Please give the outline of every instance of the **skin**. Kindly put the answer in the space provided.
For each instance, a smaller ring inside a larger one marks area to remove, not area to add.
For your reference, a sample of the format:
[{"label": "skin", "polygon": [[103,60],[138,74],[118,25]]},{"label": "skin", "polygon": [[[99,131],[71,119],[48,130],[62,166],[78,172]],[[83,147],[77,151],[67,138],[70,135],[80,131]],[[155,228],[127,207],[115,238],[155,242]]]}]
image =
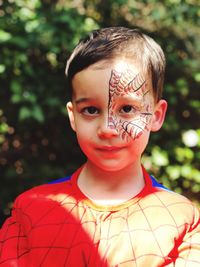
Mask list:
[{"label": "skin", "polygon": [[144,186],[144,181],[140,162],[142,154],[148,143],[150,132],[159,130],[164,120],[167,104],[165,100],[161,100],[156,104],[154,100],[151,80],[147,74],[143,73],[140,67],[127,60],[116,59],[112,62],[102,61],[90,66],[76,74],[72,80],[73,92],[73,97],[72,102],[67,102],[67,108],[72,129],[76,132],[78,142],[83,152],[87,157],[87,161],[82,170],[78,180],[78,185],[82,192],[98,204],[111,205],[120,203],[131,198],[140,192]]}]

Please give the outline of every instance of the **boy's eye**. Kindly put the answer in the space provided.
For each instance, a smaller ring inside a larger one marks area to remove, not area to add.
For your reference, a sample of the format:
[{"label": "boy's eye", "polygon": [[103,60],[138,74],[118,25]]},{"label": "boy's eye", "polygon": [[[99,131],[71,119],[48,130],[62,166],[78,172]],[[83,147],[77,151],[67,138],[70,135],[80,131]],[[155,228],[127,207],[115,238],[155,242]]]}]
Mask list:
[{"label": "boy's eye", "polygon": [[88,115],[95,115],[99,113],[99,111],[96,107],[92,106],[88,107],[86,107],[82,109],[82,113]]},{"label": "boy's eye", "polygon": [[120,113],[126,114],[135,113],[136,109],[131,105],[127,105],[123,106],[120,110]]}]

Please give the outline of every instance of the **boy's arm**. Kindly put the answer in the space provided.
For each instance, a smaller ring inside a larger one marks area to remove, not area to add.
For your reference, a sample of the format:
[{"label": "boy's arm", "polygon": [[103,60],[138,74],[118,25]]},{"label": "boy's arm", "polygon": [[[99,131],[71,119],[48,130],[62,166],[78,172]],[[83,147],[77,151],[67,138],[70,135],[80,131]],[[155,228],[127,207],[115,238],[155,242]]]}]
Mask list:
[{"label": "boy's arm", "polygon": [[177,248],[178,252],[178,257],[175,262],[175,267],[183,267],[181,266],[188,267],[200,267],[200,212],[195,206],[194,211],[194,218],[193,223],[192,225],[188,225],[188,229],[181,243]]},{"label": "boy's arm", "polygon": [[28,252],[28,248],[26,235],[24,229],[24,224],[22,227],[22,222],[23,214],[22,210],[18,207],[18,201],[15,201],[14,206],[12,212],[12,216],[6,220],[0,231],[0,267],[15,266],[27,266],[25,262],[26,256]]}]

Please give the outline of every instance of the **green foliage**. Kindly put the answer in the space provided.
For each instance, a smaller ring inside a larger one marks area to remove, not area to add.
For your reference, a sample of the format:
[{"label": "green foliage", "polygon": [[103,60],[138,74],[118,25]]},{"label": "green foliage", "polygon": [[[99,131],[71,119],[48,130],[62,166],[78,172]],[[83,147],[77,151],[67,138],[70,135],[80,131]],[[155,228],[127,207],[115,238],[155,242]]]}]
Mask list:
[{"label": "green foliage", "polygon": [[198,194],[200,190],[200,128],[199,124],[200,106],[200,48],[199,44],[200,34],[200,6],[198,0],[166,0],[161,2],[157,0],[143,1],[128,0],[108,1],[92,0],[78,1],[60,1],[36,0],[32,1],[20,0],[13,1],[7,0],[0,2],[0,130],[0,136],[1,196],[3,208],[6,211],[14,197],[29,187],[70,173],[84,161],[69,126],[65,106],[68,95],[64,73],[66,60],[72,49],[81,37],[93,29],[105,26],[118,25],[141,28],[157,40],[161,45],[166,53],[167,61],[167,69],[164,96],[168,101],[169,105],[166,122],[160,132],[152,134],[150,144],[143,158],[144,165],[167,186],[177,191],[185,194],[195,201],[200,201]]}]

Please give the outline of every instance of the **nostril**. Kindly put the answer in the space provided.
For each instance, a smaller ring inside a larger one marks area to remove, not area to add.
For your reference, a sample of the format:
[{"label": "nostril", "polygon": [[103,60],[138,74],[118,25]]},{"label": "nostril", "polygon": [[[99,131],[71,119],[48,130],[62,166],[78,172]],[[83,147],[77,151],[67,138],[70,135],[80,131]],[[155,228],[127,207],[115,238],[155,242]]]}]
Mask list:
[{"label": "nostril", "polygon": [[115,126],[116,125],[110,124],[106,124],[108,125],[101,126],[98,131],[98,135],[101,137],[109,138],[114,136],[118,135],[118,132]]}]

